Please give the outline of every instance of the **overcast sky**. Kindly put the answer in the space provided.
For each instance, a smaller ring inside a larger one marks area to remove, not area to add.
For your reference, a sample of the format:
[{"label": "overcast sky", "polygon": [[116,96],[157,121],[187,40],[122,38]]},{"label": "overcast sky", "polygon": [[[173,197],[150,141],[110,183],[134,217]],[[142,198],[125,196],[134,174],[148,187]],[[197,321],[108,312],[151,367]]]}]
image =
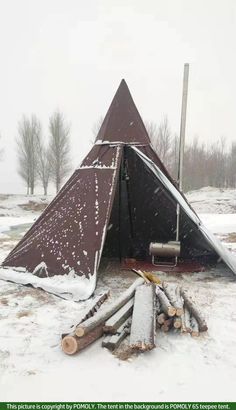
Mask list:
[{"label": "overcast sky", "polygon": [[189,97],[186,141],[197,135],[208,143],[224,135],[230,142],[236,139],[236,0],[54,0],[0,0],[0,131],[5,149],[4,159],[0,164],[0,192],[25,193],[25,188],[16,171],[15,139],[17,132],[17,124],[22,115],[34,113],[41,119],[45,136],[48,136],[48,117],[57,108],[63,111],[71,126],[72,161],[75,168],[91,146],[92,128],[95,121],[106,112],[121,79],[125,78],[143,119],[159,122],[164,114],[168,115],[173,132],[179,132],[183,67],[185,62],[190,62]]}]

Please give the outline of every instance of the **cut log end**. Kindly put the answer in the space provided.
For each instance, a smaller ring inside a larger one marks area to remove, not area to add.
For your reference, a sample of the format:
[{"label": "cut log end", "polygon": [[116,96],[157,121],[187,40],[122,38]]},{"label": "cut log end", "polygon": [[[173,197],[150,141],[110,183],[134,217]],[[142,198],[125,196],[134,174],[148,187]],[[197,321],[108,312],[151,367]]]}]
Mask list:
[{"label": "cut log end", "polygon": [[170,330],[170,326],[164,324],[161,326],[161,330],[164,332],[168,332]]},{"label": "cut log end", "polygon": [[161,327],[162,331],[167,332],[170,330],[173,324],[173,320],[174,319],[170,318],[166,320],[165,320],[162,326]]},{"label": "cut log end", "polygon": [[199,337],[199,332],[197,331],[192,331],[191,334],[192,337]]},{"label": "cut log end", "polygon": [[176,317],[173,322],[173,325],[175,329],[180,329],[182,325],[182,322],[180,318],[178,317]]},{"label": "cut log end", "polygon": [[176,310],[173,306],[169,306],[168,309],[168,316],[171,317],[175,316],[176,312]]},{"label": "cut log end", "polygon": [[161,325],[162,325],[167,318],[166,314],[164,313],[160,313],[157,317],[157,323]]},{"label": "cut log end", "polygon": [[184,309],[182,308],[176,308],[176,316],[181,317],[183,315],[184,311]]},{"label": "cut log end", "polygon": [[77,327],[75,331],[76,336],[79,337],[83,337],[85,333],[83,328],[81,327]]},{"label": "cut log end", "polygon": [[61,342],[61,345],[63,352],[69,355],[72,355],[76,353],[78,349],[78,346],[76,338],[73,336],[67,336],[63,338]]}]

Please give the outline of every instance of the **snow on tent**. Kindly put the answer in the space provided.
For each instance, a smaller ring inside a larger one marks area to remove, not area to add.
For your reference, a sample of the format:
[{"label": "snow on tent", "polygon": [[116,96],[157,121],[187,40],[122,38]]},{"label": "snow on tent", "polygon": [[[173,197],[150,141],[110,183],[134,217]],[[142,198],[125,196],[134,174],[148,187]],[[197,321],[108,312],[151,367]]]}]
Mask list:
[{"label": "snow on tent", "polygon": [[120,260],[133,260],[150,262],[149,248],[150,242],[167,243],[176,239],[176,207],[178,203],[181,209],[180,226],[180,239],[181,249],[179,257],[180,264],[196,261],[202,264],[215,263],[222,259],[235,274],[236,272],[236,262],[233,257],[213,235],[209,233],[177,187],[151,146],[150,140],[142,120],[124,80],[122,80],[106,115],[92,149],[55,198],[4,261],[0,274],[0,278],[24,284],[31,284],[67,298],[78,300],[89,298],[95,289],[99,265],[102,258],[110,258]]}]

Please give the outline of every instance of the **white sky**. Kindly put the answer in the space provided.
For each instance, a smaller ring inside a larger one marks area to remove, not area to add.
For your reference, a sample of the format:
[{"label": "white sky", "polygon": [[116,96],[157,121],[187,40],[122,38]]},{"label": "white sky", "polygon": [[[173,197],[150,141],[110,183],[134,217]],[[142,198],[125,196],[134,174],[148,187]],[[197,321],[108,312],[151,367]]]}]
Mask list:
[{"label": "white sky", "polygon": [[16,171],[15,137],[17,133],[17,123],[23,113],[27,115],[34,113],[42,120],[44,132],[47,137],[48,116],[57,108],[63,111],[72,126],[71,131],[73,166],[77,165],[89,149],[93,124],[100,116],[105,114],[121,79],[125,78],[143,119],[159,122],[164,114],[168,115],[173,131],[179,132],[183,67],[185,62],[190,62],[189,95],[187,126],[187,141],[197,135],[207,142],[213,141],[221,136],[226,136],[230,142],[236,138],[236,0],[54,0],[0,0],[0,131],[5,149],[4,161],[0,164],[0,192],[25,192],[25,188]]}]

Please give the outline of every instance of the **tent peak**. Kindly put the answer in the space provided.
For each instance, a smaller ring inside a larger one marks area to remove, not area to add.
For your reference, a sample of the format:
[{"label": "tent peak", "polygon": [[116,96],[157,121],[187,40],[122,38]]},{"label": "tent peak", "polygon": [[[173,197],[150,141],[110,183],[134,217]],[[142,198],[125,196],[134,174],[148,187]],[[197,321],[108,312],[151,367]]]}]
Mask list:
[{"label": "tent peak", "polygon": [[132,144],[150,144],[150,140],[144,124],[134,102],[127,84],[125,80],[122,79],[105,117],[96,139],[96,143],[103,142],[113,142],[120,141],[121,143]]},{"label": "tent peak", "polygon": [[128,89],[128,86],[126,80],[123,78],[122,77],[119,87],[122,85],[124,86],[125,85]]}]

